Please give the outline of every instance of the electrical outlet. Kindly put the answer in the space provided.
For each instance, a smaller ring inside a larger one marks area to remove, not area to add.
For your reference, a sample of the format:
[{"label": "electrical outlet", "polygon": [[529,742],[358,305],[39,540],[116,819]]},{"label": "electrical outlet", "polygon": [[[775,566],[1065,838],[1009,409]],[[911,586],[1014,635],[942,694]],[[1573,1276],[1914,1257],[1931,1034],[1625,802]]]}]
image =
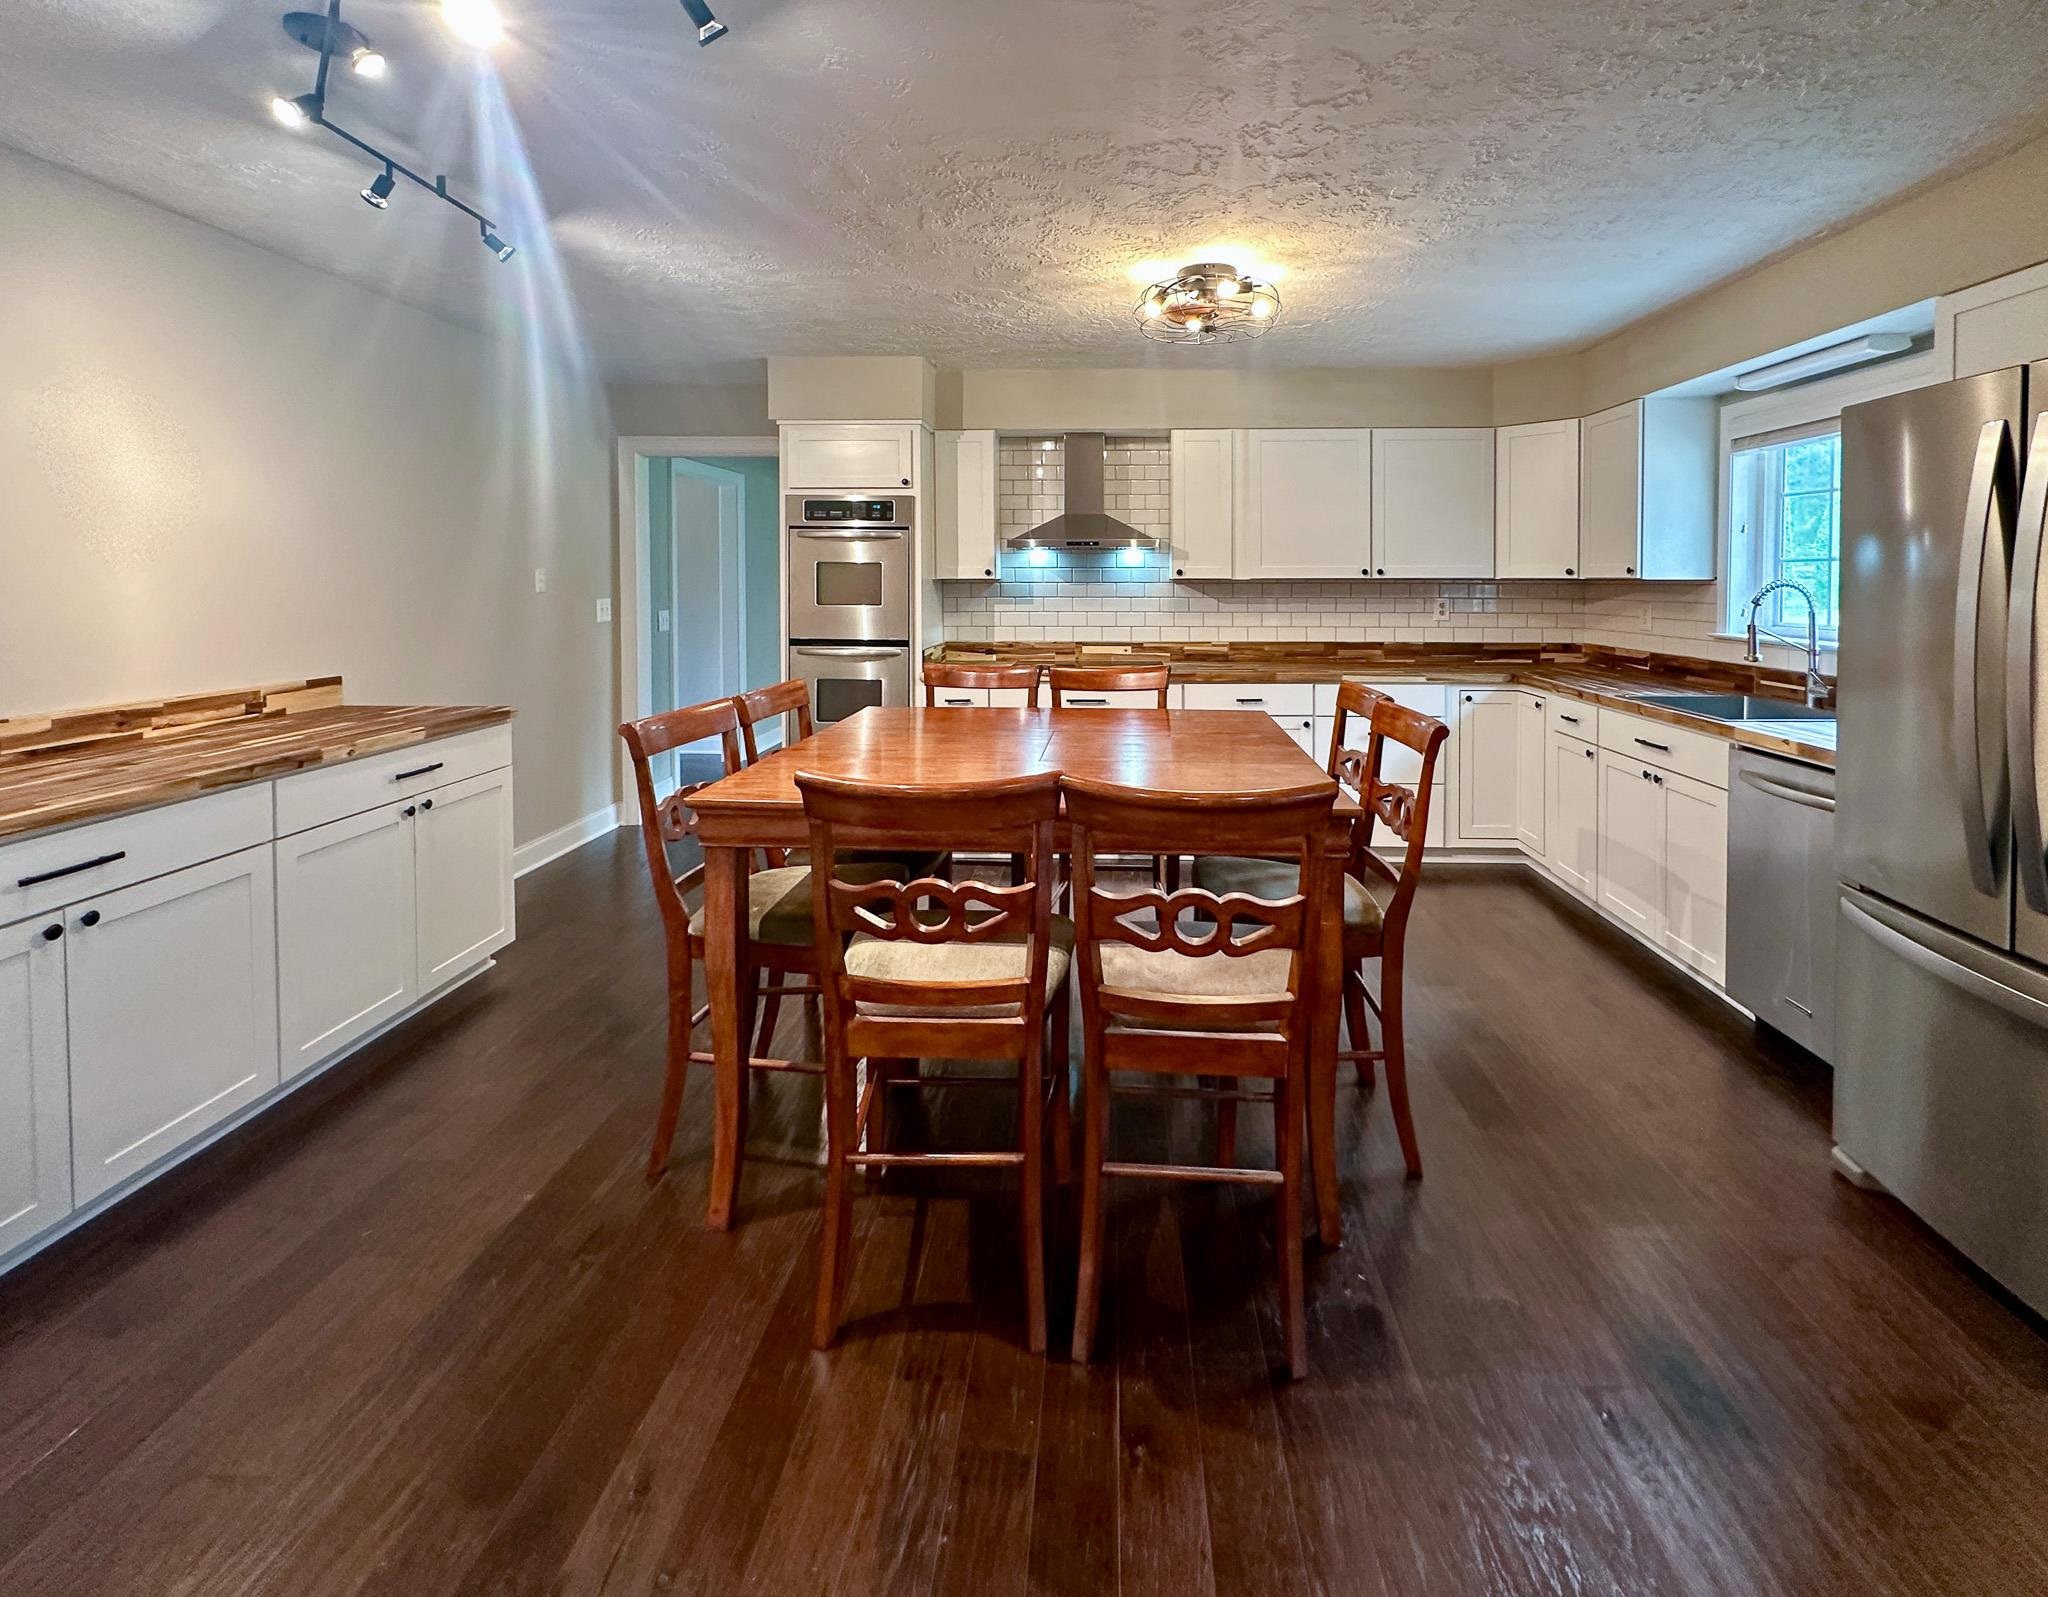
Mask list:
[{"label": "electrical outlet", "polygon": [[533,590],[537,595],[547,592],[547,573],[545,567],[535,567],[533,574]]},{"label": "electrical outlet", "polygon": [[657,613],[657,630],[661,633],[668,633],[671,629],[671,612],[667,609],[660,609]]},{"label": "electrical outlet", "polygon": [[612,619],[612,602],[609,596],[596,599],[596,619],[599,624],[609,623]]},{"label": "electrical outlet", "polygon": [[1451,613],[1450,601],[1447,597],[1439,596],[1433,601],[1432,619],[1437,622],[1448,622]]},{"label": "electrical outlet", "polygon": [[1640,609],[1641,630],[1648,632],[1653,630],[1654,624],[1653,610],[1650,604],[1646,603]]}]

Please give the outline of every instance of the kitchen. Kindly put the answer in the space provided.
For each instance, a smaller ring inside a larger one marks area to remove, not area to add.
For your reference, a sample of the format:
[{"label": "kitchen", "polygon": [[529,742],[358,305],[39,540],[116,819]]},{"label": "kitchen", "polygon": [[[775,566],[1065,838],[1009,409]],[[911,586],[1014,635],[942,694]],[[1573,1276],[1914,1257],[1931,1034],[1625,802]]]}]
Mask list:
[{"label": "kitchen", "polygon": [[[0,1452],[0,1586],[26,1592],[379,1590],[2048,1591],[2041,1433],[2048,1314],[2040,557],[2048,510],[2048,222],[2037,52],[1985,6],[1829,31],[1792,15],[1448,14],[961,13],[344,1],[310,13],[51,10],[0,25],[0,250],[19,286],[0,309],[0,455],[14,489],[0,550]],[[1042,978],[892,1050],[859,981],[944,989],[952,957],[1029,898]],[[1283,993],[1120,989],[1103,902],[1159,911],[1123,959],[1295,958]],[[1315,791],[1333,825],[1261,847],[1245,812]],[[1246,1039],[1216,1020],[1150,1034],[1169,1000],[1270,1006]],[[918,950],[891,971],[853,956],[893,928]],[[971,813],[1060,794],[1030,828]]]}]

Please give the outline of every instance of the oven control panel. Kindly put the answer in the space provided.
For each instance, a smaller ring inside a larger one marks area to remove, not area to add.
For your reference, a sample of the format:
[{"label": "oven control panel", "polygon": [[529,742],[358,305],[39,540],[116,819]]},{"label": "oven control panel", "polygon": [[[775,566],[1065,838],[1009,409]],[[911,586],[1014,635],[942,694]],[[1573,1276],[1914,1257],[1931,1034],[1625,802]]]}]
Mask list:
[{"label": "oven control panel", "polygon": [[897,525],[897,501],[893,499],[830,499],[804,498],[801,505],[801,519],[807,523],[851,523],[869,525]]}]

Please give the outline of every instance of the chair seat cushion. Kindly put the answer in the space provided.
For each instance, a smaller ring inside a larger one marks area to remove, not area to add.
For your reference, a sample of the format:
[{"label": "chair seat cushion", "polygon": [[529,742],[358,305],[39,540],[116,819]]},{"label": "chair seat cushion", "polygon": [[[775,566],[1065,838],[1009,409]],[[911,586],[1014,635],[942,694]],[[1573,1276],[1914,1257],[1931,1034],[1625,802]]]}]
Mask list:
[{"label": "chair seat cushion", "polygon": [[[1102,986],[1142,995],[1170,999],[1190,997],[1287,1002],[1292,950],[1270,949],[1238,956],[1220,954],[1190,955],[1174,950],[1147,950],[1127,943],[1103,942],[1100,946]],[[1244,1032],[1276,1030],[1276,1022],[1248,1024],[1221,1021],[1209,1026],[1193,1020],[1174,1029]],[[1156,1023],[1111,1018],[1112,1030],[1126,1026],[1160,1030]]]},{"label": "chair seat cushion", "polygon": [[[1298,889],[1298,868],[1292,862],[1233,856],[1208,856],[1195,859],[1192,880],[1198,888],[1220,895],[1234,893],[1271,900],[1290,898]],[[1375,932],[1382,926],[1385,912],[1394,895],[1396,883],[1377,878],[1368,882],[1346,873],[1344,893],[1344,925],[1347,932]]]},{"label": "chair seat cushion", "polygon": [[[754,941],[787,945],[804,945],[812,940],[810,889],[810,873],[807,867],[791,866],[755,871],[748,876],[748,935]],[[703,937],[706,910],[701,906],[691,913],[690,930],[693,937]]]},{"label": "chair seat cushion", "polygon": [[[1020,981],[1028,973],[1028,946],[1022,938],[1005,938],[983,943],[953,942],[929,943],[879,939],[864,934],[854,937],[844,953],[847,974],[882,981],[950,982]],[[857,1008],[862,1015],[899,1018],[1006,1018],[1018,1015],[1019,1005],[921,1006],[862,1002]],[[1067,978],[1075,934],[1071,920],[1055,915],[1052,919],[1052,943],[1047,953],[1046,990],[1049,999]]]}]

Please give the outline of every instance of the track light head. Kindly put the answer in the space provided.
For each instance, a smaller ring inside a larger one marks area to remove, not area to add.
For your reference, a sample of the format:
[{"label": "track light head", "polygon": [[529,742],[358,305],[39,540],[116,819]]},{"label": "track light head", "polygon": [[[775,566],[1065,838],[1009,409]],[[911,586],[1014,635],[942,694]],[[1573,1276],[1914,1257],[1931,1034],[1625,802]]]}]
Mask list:
[{"label": "track light head", "polygon": [[395,175],[391,167],[387,166],[361,193],[362,200],[379,210],[387,208],[395,185]]},{"label": "track light head", "polygon": [[727,26],[717,21],[705,0],[679,0],[683,8],[698,29],[697,39],[700,47],[707,45],[728,32]]},{"label": "track light head", "polygon": [[354,51],[351,57],[352,70],[359,76],[373,80],[381,79],[386,75],[388,64],[385,57],[378,51],[366,45]]},{"label": "track light head", "polygon": [[273,96],[270,102],[271,113],[280,124],[290,129],[298,129],[310,122],[319,122],[323,107],[320,97],[310,92],[294,97]]},{"label": "track light head", "polygon": [[480,224],[480,236],[485,247],[492,252],[501,263],[510,260],[516,252],[516,246],[508,244],[497,236],[489,224]]},{"label": "track light head", "polygon": [[503,21],[493,0],[440,0],[443,22],[457,38],[475,47],[487,49],[499,42],[503,35]]}]

